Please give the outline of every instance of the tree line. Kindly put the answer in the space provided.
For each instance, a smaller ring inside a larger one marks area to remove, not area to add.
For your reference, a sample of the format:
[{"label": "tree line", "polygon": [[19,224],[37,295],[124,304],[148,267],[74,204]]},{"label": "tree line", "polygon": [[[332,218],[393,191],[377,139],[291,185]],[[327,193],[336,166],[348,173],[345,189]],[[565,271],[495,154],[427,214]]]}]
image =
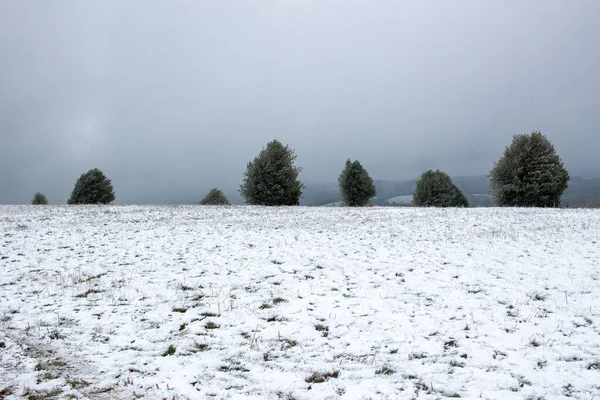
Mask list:
[{"label": "tree line", "polygon": [[[529,134],[514,135],[512,141],[490,171],[490,195],[497,206],[524,207],[558,207],[563,193],[567,188],[570,177],[552,143],[540,132],[536,131]],[[248,205],[275,206],[299,206],[304,186],[298,177],[302,169],[295,165],[296,157],[295,151],[277,140],[273,140],[265,146],[255,158],[247,164],[239,192]],[[467,198],[446,173],[439,170],[427,170],[420,175],[416,182],[412,205],[422,207],[468,207]],[[376,189],[372,178],[359,161],[348,159],[338,179],[341,204],[350,207],[368,206],[376,195]],[[77,180],[67,204],[111,204],[116,198],[112,184],[102,171],[96,168],[81,175]],[[230,205],[228,199],[220,189],[213,187],[200,202],[201,205]],[[32,204],[48,204],[48,199],[44,194],[37,192],[32,199]]]}]

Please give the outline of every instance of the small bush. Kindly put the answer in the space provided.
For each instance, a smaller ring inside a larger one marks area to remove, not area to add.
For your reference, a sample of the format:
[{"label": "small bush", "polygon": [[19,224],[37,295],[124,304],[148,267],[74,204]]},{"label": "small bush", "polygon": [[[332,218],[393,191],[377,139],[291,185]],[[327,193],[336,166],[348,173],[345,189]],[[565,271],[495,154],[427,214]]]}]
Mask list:
[{"label": "small bush", "polygon": [[47,205],[48,203],[48,201],[47,196],[40,192],[36,192],[38,193],[35,193],[31,201],[31,204],[34,205]]},{"label": "small bush", "polygon": [[109,204],[115,200],[115,193],[111,181],[105,176],[103,172],[96,168],[89,171],[81,175],[77,181],[69,199],[68,200],[68,204]]},{"label": "small bush", "polygon": [[348,159],[342,172],[338,178],[338,182],[341,200],[344,206],[359,207],[366,206],[376,194],[376,189],[373,181],[366,170],[358,160],[352,161]]},{"label": "small bush", "polygon": [[506,148],[502,157],[495,163],[493,168],[490,172],[490,194],[496,205],[512,207],[556,207],[560,205],[562,193],[567,189],[570,177],[554,147],[547,137],[536,130],[530,134],[514,135],[512,143]]},{"label": "small bush", "polygon": [[468,207],[468,202],[465,196],[460,190],[452,181],[449,175],[439,170],[435,171],[429,170],[421,174],[421,176],[417,179],[414,193],[413,194],[413,205],[421,207]]},{"label": "small bush", "polygon": [[199,205],[231,205],[227,198],[225,194],[220,190],[216,188],[213,188],[206,194],[204,198],[200,201]]},{"label": "small bush", "polygon": [[241,195],[249,205],[277,206],[295,206],[300,204],[300,199],[304,186],[297,178],[302,169],[295,166],[296,155],[294,151],[277,140],[273,140],[265,146],[254,160],[248,163],[243,182],[239,190]]}]

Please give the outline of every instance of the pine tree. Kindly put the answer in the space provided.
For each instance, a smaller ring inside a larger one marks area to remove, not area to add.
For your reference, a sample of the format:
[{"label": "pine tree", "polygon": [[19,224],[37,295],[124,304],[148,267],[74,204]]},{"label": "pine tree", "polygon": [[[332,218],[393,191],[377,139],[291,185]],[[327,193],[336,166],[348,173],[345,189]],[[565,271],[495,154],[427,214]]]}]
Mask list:
[{"label": "pine tree", "polygon": [[225,194],[220,190],[216,188],[212,188],[206,195],[199,203],[201,205],[230,205],[230,204]]},{"label": "pine tree", "polygon": [[295,151],[275,140],[266,145],[255,159],[247,164],[247,168],[244,174],[244,179],[239,191],[248,204],[253,205],[276,206],[292,206],[299,205],[299,200],[304,186],[297,178],[302,169],[293,165],[296,158]]},{"label": "pine tree", "polygon": [[497,206],[522,207],[556,207],[560,205],[561,196],[568,186],[570,177],[561,160],[550,141],[538,131],[529,134],[514,135],[511,145],[506,148],[503,155],[495,164],[490,173],[490,194]]},{"label": "pine tree", "polygon": [[105,176],[103,172],[96,168],[89,171],[81,175],[77,181],[69,199],[68,200],[68,204],[108,204],[115,200],[115,193],[111,181]]},{"label": "pine tree", "polygon": [[429,170],[422,173],[416,182],[415,190],[413,194],[413,205],[420,207],[468,207],[468,201],[462,192],[452,181],[449,175],[439,170]]},{"label": "pine tree", "polygon": [[31,204],[34,205],[46,205],[48,204],[48,200],[46,196],[42,193],[40,192],[36,192],[38,193],[35,193],[31,201]]},{"label": "pine tree", "polygon": [[338,179],[341,201],[344,206],[359,207],[367,205],[376,194],[376,189],[373,181],[366,170],[358,160],[352,161],[348,159],[343,170]]}]

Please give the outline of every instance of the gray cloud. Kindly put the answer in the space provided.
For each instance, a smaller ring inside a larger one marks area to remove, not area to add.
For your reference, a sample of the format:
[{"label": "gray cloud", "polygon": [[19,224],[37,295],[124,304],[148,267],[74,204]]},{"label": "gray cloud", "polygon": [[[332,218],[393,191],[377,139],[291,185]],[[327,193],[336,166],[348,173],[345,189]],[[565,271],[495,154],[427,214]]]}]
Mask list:
[{"label": "gray cloud", "polygon": [[231,196],[240,182],[246,163],[270,140],[276,137],[296,149],[304,181],[336,180],[346,158],[358,158],[376,179],[412,178],[425,168],[441,168],[453,175],[486,174],[514,134],[540,130],[551,139],[570,170],[597,167],[600,90],[600,3],[594,0],[572,2],[535,0],[483,2],[472,0],[409,3],[393,1],[264,1],[208,4],[189,0],[61,1],[6,0],[0,4],[0,203],[26,202],[37,189],[46,192],[54,204],[65,201],[78,175],[90,168],[101,167],[115,183],[118,202],[143,202],[196,201],[212,186],[224,187]]}]

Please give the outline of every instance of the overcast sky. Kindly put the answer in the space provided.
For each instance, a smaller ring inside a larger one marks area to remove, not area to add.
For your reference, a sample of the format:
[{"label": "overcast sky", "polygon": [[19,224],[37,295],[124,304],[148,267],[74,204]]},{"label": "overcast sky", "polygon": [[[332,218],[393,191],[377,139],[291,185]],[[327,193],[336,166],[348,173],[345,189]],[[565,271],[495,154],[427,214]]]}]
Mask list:
[{"label": "overcast sky", "polygon": [[550,138],[569,170],[598,168],[600,141],[600,0],[528,0],[378,1],[277,0],[229,1],[170,0],[1,0],[0,5],[0,203],[27,203],[35,191],[44,191],[53,203],[65,203],[79,174],[97,166],[113,180],[119,202],[169,202],[187,196],[195,202],[212,186],[224,187],[230,196],[241,180],[246,165],[268,141],[276,138],[296,149],[303,181],[335,181],[347,158],[359,159],[375,179],[411,178],[428,168],[441,168],[453,176],[486,174],[515,134],[540,130]]}]

